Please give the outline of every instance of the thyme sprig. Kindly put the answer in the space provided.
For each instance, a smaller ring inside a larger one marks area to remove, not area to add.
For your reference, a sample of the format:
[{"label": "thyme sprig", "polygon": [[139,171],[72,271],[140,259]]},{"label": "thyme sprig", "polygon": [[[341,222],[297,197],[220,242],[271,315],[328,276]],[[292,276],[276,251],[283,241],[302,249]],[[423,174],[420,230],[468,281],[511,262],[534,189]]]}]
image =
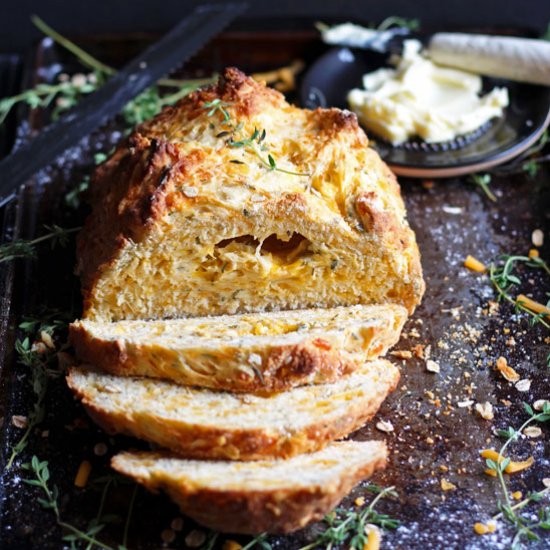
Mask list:
[{"label": "thyme sprig", "polygon": [[311,550],[318,547],[323,547],[327,550],[331,550],[335,545],[347,543],[350,550],[363,550],[368,540],[368,536],[365,531],[366,525],[376,525],[384,529],[394,529],[398,527],[399,521],[387,515],[376,512],[375,507],[380,500],[388,496],[398,497],[394,487],[382,488],[371,483],[366,489],[377,495],[367,507],[362,510],[345,511],[337,509],[322,520],[328,527],[311,543],[298,550]]},{"label": "thyme sprig", "polygon": [[[19,327],[22,332],[22,337],[17,339],[14,346],[17,354],[17,362],[30,369],[30,382],[34,396],[34,402],[27,416],[27,425],[22,436],[12,448],[5,469],[9,470],[17,457],[27,446],[29,438],[37,426],[43,421],[45,414],[45,399],[48,387],[49,378],[60,373],[54,369],[57,351],[54,341],[55,336],[66,326],[68,319],[59,318],[58,311],[43,315],[40,319],[30,318],[24,318]],[[44,342],[45,337],[49,345]]]},{"label": "thyme sprig", "polygon": [[96,523],[84,531],[73,525],[62,520],[58,502],[59,492],[56,485],[50,486],[50,474],[47,461],[40,461],[37,456],[33,456],[30,463],[22,464],[23,469],[31,472],[35,477],[23,480],[26,484],[40,488],[44,496],[37,498],[37,502],[45,509],[52,511],[59,526],[69,533],[63,537],[63,540],[70,543],[72,548],[76,548],[76,542],[87,543],[89,548],[97,547],[106,550],[126,550],[123,545],[119,545],[116,549],[98,540],[96,537],[105,525],[101,523]]},{"label": "thyme sprig", "polygon": [[[55,105],[51,116],[54,120],[62,113],[76,105],[83,96],[93,92],[103,85],[108,79],[116,73],[115,69],[97,59],[46,24],[43,20],[36,16],[32,16],[32,21],[36,27],[62,47],[74,55],[84,67],[91,71],[88,75],[77,74],[70,78],[64,74],[58,75],[58,81],[54,83],[41,83],[14,96],[0,100],[0,125],[4,121],[13,107],[20,103],[24,103],[33,108],[45,108]],[[142,122],[155,115],[166,105],[172,104],[192,91],[205,84],[214,82],[215,75],[209,78],[180,80],[172,79],[160,79],[156,85],[147,89],[124,107],[122,114],[127,125],[133,126]],[[175,92],[166,95],[160,91],[164,88],[175,88]]]},{"label": "thyme sprig", "polygon": [[505,430],[498,430],[497,435],[504,438],[505,442],[500,449],[496,460],[486,459],[486,464],[489,470],[495,472],[498,479],[502,494],[502,500],[498,501],[499,513],[493,516],[493,520],[505,519],[515,530],[515,534],[511,542],[511,550],[518,550],[523,547],[523,540],[539,541],[540,537],[536,530],[550,530],[550,506],[546,505],[540,508],[537,513],[538,521],[533,521],[518,512],[530,504],[539,502],[550,492],[549,488],[531,493],[522,501],[512,506],[508,487],[504,473],[511,460],[506,454],[508,447],[514,442],[518,440],[524,429],[536,422],[542,423],[550,421],[550,404],[545,402],[541,412],[535,412],[529,404],[524,403],[524,408],[529,417],[517,430],[511,427]]},{"label": "thyme sprig", "polygon": [[491,179],[491,174],[487,173],[479,174],[472,174],[469,179],[474,184],[479,187],[482,191],[492,202],[496,202],[497,198],[490,188]]},{"label": "thyme sprig", "polygon": [[509,293],[513,287],[521,284],[521,280],[515,270],[517,264],[522,264],[528,267],[542,270],[550,276],[550,267],[541,257],[535,257],[531,258],[526,256],[512,255],[503,255],[499,264],[492,263],[489,267],[489,277],[493,285],[497,292],[499,300],[504,299],[513,305],[517,310],[528,314],[531,318],[531,323],[539,323],[550,330],[550,323],[545,315],[534,312],[529,309]]},{"label": "thyme sprig", "polygon": [[[255,128],[248,138],[240,136],[239,134],[243,127],[243,123],[234,124],[230,114],[227,109],[232,103],[224,102],[219,98],[203,103],[203,109],[207,110],[207,116],[212,117],[219,113],[222,119],[221,124],[229,128],[224,130],[215,135],[219,138],[227,138],[226,142],[229,147],[234,148],[241,148],[257,157],[261,164],[269,170],[297,176],[310,176],[310,174],[287,170],[278,166],[273,156],[268,152],[266,158],[262,153],[267,152],[267,148],[264,142],[267,134],[266,130]],[[241,161],[232,160],[231,162],[240,164]]]},{"label": "thyme sprig", "polygon": [[41,236],[31,240],[20,239],[0,245],[0,263],[6,262],[18,258],[25,258],[34,259],[36,256],[36,245],[46,241],[51,241],[52,247],[58,245],[64,246],[68,243],[69,235],[80,230],[80,227],[68,228],[63,228],[55,224],[53,225],[44,225],[44,228],[49,232]]}]

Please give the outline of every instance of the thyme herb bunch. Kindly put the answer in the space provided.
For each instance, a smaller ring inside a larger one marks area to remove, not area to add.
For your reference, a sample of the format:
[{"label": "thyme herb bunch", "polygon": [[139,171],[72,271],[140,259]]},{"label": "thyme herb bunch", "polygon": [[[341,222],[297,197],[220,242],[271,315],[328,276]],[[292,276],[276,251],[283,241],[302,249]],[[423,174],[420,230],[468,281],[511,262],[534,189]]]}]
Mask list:
[{"label": "thyme herb bunch", "polygon": [[34,402],[27,416],[27,425],[23,434],[11,450],[5,469],[9,471],[17,457],[27,446],[29,438],[37,426],[44,420],[45,412],[45,399],[48,386],[49,378],[60,374],[56,367],[56,354],[57,350],[55,342],[56,336],[67,326],[68,316],[55,311],[50,313],[46,313],[40,318],[26,318],[20,323],[19,328],[22,332],[22,336],[15,341],[15,348],[18,363],[29,369],[30,382],[34,396]]},{"label": "thyme herb bunch", "polygon": [[44,496],[37,498],[37,501],[44,509],[52,511],[55,517],[56,523],[69,533],[63,536],[63,540],[70,543],[71,548],[76,548],[76,542],[87,543],[88,548],[101,548],[105,550],[127,550],[124,545],[119,545],[115,548],[108,545],[98,540],[96,537],[104,527],[104,524],[98,523],[91,526],[85,531],[82,530],[73,525],[62,520],[58,502],[59,492],[56,485],[50,486],[50,473],[47,461],[40,461],[37,456],[33,456],[30,463],[23,464],[22,468],[32,473],[34,477],[22,480],[28,485],[38,487]]},{"label": "thyme herb bunch", "polygon": [[[238,134],[244,128],[242,123],[235,124],[232,119],[230,114],[226,108],[233,104],[221,100],[220,98],[203,103],[203,109],[207,110],[207,116],[212,117],[219,113],[222,119],[221,124],[229,128],[218,133],[215,137],[222,138],[227,138],[226,142],[229,147],[237,149],[241,148],[257,157],[261,164],[269,170],[297,176],[310,176],[310,174],[287,170],[278,166],[273,156],[269,152],[265,158],[264,153],[268,151],[264,141],[267,134],[266,130],[254,128],[254,130],[248,138],[244,138]],[[242,161],[230,161],[239,164]]]},{"label": "thyme herb bunch", "polygon": [[541,412],[537,412],[528,404],[524,402],[524,408],[529,417],[517,430],[511,427],[505,430],[498,430],[496,434],[506,440],[500,449],[496,460],[486,459],[487,468],[494,473],[498,479],[502,496],[497,505],[500,512],[493,516],[493,520],[505,519],[516,531],[510,545],[512,550],[519,550],[524,547],[523,543],[525,539],[529,541],[540,541],[538,530],[550,530],[550,507],[548,503],[540,507],[537,513],[537,521],[533,521],[519,513],[523,509],[530,504],[541,502],[543,498],[549,494],[550,488],[530,493],[527,497],[513,506],[510,497],[510,492],[504,474],[511,461],[505,454],[512,443],[518,440],[524,429],[535,422],[542,423],[550,421],[550,402],[544,402]]},{"label": "thyme herb bunch", "polygon": [[50,240],[52,247],[58,244],[64,246],[68,243],[69,235],[80,230],[82,227],[67,228],[63,228],[55,224],[50,226],[45,224],[44,228],[49,232],[41,236],[31,240],[20,239],[0,245],[0,263],[6,262],[18,258],[25,258],[34,259],[36,256],[36,245]]},{"label": "thyme herb bunch", "polygon": [[550,330],[550,322],[545,314],[539,314],[530,310],[520,301],[519,301],[510,294],[510,290],[515,286],[520,285],[522,281],[516,273],[515,269],[518,264],[522,264],[530,268],[542,270],[550,276],[550,267],[541,257],[530,257],[518,255],[503,255],[498,263],[492,263],[489,267],[489,277],[498,295],[499,300],[503,299],[514,305],[517,311],[524,312],[531,316],[531,323],[539,323]]},{"label": "thyme herb bunch", "polygon": [[347,543],[349,550],[363,550],[369,539],[365,529],[369,525],[376,525],[384,529],[394,529],[398,527],[399,521],[387,515],[376,512],[375,507],[381,499],[390,496],[394,498],[398,497],[394,487],[382,488],[371,483],[366,489],[376,495],[369,505],[362,510],[345,511],[337,509],[323,520],[328,527],[311,543],[298,550],[311,550],[322,546],[327,550],[332,550],[336,545]]}]

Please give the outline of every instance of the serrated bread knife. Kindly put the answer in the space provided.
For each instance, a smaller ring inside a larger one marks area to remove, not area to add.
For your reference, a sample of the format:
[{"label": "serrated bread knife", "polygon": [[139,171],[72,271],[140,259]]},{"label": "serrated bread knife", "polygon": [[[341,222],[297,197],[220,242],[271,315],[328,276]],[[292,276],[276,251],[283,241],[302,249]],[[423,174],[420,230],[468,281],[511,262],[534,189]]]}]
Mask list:
[{"label": "serrated bread knife", "polygon": [[162,77],[181,65],[206,44],[210,38],[219,32],[246,9],[246,3],[219,3],[198,6],[173,29],[130,62],[104,85],[92,94],[81,100],[79,104],[43,130],[34,138],[0,162],[0,207],[13,198],[20,185],[24,184],[35,173],[52,162],[64,151],[75,144],[121,110],[131,100]]}]

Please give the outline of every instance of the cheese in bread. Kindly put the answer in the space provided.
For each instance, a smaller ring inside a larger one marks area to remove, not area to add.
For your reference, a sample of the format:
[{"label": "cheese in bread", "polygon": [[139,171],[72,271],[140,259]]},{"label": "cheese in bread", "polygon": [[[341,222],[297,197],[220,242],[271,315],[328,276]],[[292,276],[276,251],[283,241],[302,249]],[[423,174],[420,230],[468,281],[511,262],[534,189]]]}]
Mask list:
[{"label": "cheese in bread", "polygon": [[282,458],[321,449],[333,440],[344,437],[361,426],[376,413],[384,399],[396,387],[399,377],[399,370],[386,360],[367,362],[355,372],[333,383],[298,387],[285,392],[264,396],[223,392],[192,388],[154,379],[119,377],[81,368],[70,369],[67,379],[68,385],[82,401],[89,414],[108,432],[128,434],[160,445],[186,457],[208,459],[254,460],[266,458]]},{"label": "cheese in bread", "polygon": [[164,453],[121,453],[112,458],[112,466],[118,472],[134,479],[153,492],[164,491],[179,505],[183,513],[205,526],[216,531],[256,535],[263,532],[274,533],[286,533],[302,528],[310,522],[321,519],[359,482],[385,466],[387,451],[384,443],[376,441],[347,441],[334,443],[320,451],[284,460],[265,460],[254,462],[199,461],[183,459]]},{"label": "cheese in bread", "polygon": [[352,113],[335,109],[305,110],[289,105],[280,93],[252,80],[236,69],[226,69],[217,85],[196,91],[138,128],[96,172],[89,192],[93,210],[78,240],[78,269],[83,285],[85,318],[102,320],[171,318],[389,302],[401,304],[411,312],[420,300],[424,288],[417,245],[405,217],[405,209],[395,177],[371,147]]},{"label": "cheese in bread", "polygon": [[320,309],[167,320],[102,322],[86,320],[77,321],[70,326],[70,339],[80,360],[113,374],[128,376],[146,376],[170,379],[181,384],[244,392],[269,392],[285,390],[298,385],[329,382],[355,370],[367,361],[382,356],[398,339],[408,313],[403,307],[395,305],[379,306],[356,306]]}]

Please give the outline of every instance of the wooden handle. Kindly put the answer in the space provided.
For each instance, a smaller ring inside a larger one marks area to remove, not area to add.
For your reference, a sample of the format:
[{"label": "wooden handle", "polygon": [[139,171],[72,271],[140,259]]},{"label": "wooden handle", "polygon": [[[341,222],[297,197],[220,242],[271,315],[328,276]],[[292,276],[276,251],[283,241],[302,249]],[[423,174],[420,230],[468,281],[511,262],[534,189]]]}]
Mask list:
[{"label": "wooden handle", "polygon": [[431,58],[436,63],[484,75],[537,84],[550,86],[550,42],[542,40],[511,37],[453,33],[437,33],[432,38],[429,44],[428,51]]}]

